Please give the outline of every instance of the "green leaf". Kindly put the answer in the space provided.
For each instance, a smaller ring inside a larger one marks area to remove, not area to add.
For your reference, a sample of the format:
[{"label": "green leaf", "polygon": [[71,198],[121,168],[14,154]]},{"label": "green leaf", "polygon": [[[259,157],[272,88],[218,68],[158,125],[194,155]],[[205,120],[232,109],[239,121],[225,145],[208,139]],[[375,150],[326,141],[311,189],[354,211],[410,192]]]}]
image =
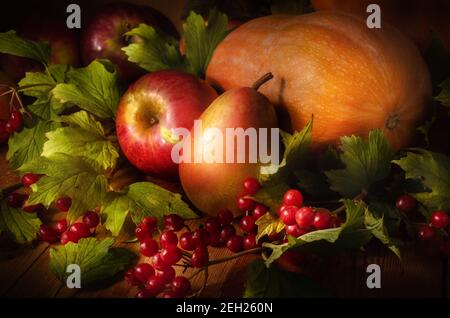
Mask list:
[{"label": "green leaf", "polygon": [[442,89],[439,94],[435,98],[435,100],[439,101],[442,105],[450,108],[450,78],[440,84],[439,87]]},{"label": "green leaf", "polygon": [[316,298],[321,297],[329,297],[328,293],[323,289],[307,277],[302,275],[283,271],[275,266],[267,268],[262,260],[254,260],[249,266],[247,272],[247,280],[244,295],[245,298],[307,298],[312,297]]},{"label": "green leaf", "polygon": [[35,213],[28,213],[23,211],[23,210],[10,207],[6,204],[5,200],[1,200],[0,227],[1,231],[5,230],[12,234],[16,242],[20,244],[26,243],[30,242],[35,239],[39,229],[41,222]]},{"label": "green leaf", "polygon": [[399,241],[395,240],[390,237],[387,229],[384,223],[384,213],[380,216],[366,208],[364,221],[366,228],[370,230],[374,237],[375,237],[379,240],[385,245],[394,253],[395,253],[398,258],[401,259],[401,255],[399,247],[398,248]]},{"label": "green leaf", "polygon": [[211,10],[206,25],[202,16],[192,11],[186,19],[186,23],[183,25],[186,50],[186,57],[193,74],[197,76],[203,77],[205,76],[207,67],[217,46],[228,34],[230,32],[227,27],[228,19],[226,15],[221,13],[216,10]]},{"label": "green leaf", "polygon": [[111,63],[106,60],[95,60],[85,68],[73,69],[67,73],[68,83],[58,84],[52,91],[53,95],[62,103],[70,102],[91,113],[101,118],[110,118],[115,116],[116,111],[119,101],[119,91],[116,71]]},{"label": "green leaf", "polygon": [[107,192],[101,208],[101,214],[104,219],[102,223],[112,234],[114,236],[118,236],[122,228],[126,218],[130,212],[134,210],[136,206],[132,200],[128,197],[126,193]]},{"label": "green leaf", "polygon": [[294,170],[294,174],[298,181],[296,182],[299,189],[306,193],[310,194],[316,198],[320,198],[320,197],[324,198],[329,197],[334,193],[329,190],[329,185],[324,174],[320,173],[316,171],[304,169]]},{"label": "green leaf", "polygon": [[86,211],[91,210],[100,205],[106,193],[108,184],[105,176],[101,174],[102,170],[92,162],[82,157],[71,156],[61,153],[57,153],[48,158],[44,157],[37,158],[36,160],[23,165],[19,170],[22,172],[31,172],[46,175],[36,183],[31,186],[32,192],[28,201],[30,205],[41,203],[47,207],[58,198],[66,195],[72,199],[72,204],[67,215],[67,221],[73,222]]},{"label": "green leaf", "polygon": [[155,184],[148,182],[139,182],[129,185],[128,196],[133,201],[137,208],[132,215],[133,221],[137,224],[146,216],[152,216],[160,219],[165,215],[174,213],[179,215],[185,219],[196,218],[199,216],[181,199],[181,194],[173,193]]},{"label": "green leaf", "polygon": [[286,184],[281,182],[279,183],[271,182],[267,182],[263,183],[261,188],[258,192],[254,197],[256,201],[263,204],[268,207],[272,211],[276,211],[281,204],[282,204],[284,193],[291,188]]},{"label": "green leaf", "polygon": [[20,91],[25,95],[34,97],[38,98],[45,94],[49,93],[56,85],[58,83],[64,83],[66,79],[66,73],[72,68],[68,65],[64,65],[50,64],[45,72],[26,72],[25,77],[20,80],[18,84]]},{"label": "green leaf", "polygon": [[68,155],[85,157],[93,160],[104,169],[115,167],[119,155],[117,147],[110,141],[106,138],[104,130],[100,122],[96,121],[95,118],[84,111],[81,111],[67,116],[61,116],[60,121],[69,125],[69,126],[59,128],[46,134],[47,140],[43,147],[42,157],[50,157],[56,153],[63,153]]},{"label": "green leaf", "polygon": [[405,178],[419,181],[429,190],[426,192],[411,193],[418,201],[427,207],[429,211],[439,210],[450,211],[450,158],[445,155],[421,149],[414,149],[414,152],[408,152],[406,156],[398,160],[394,160],[393,162],[401,167],[405,172]]},{"label": "green leaf", "polygon": [[[272,250],[270,257],[266,260],[266,264],[269,265],[277,259],[287,250],[293,248],[308,248],[308,245],[317,246],[321,247],[323,249],[359,248],[371,238],[370,230],[364,229],[364,218],[366,207],[365,203],[361,201],[357,202],[350,200],[345,200],[344,205],[346,209],[346,222],[340,227],[314,231],[307,233],[297,238],[289,237],[288,243],[281,244],[263,243],[263,246]],[[320,244],[315,244],[313,243],[322,243]]]},{"label": "green leaf", "polygon": [[185,70],[185,67],[183,59],[178,49],[178,41],[161,33],[149,25],[141,24],[139,26],[125,33],[126,36],[137,37],[141,40],[127,46],[121,49],[128,55],[128,60],[135,63],[144,69],[150,72],[167,69]]},{"label": "green leaf", "polygon": [[15,31],[10,31],[6,32],[0,33],[0,52],[3,53],[10,54],[35,60],[44,64],[48,64],[50,57],[51,52],[49,44],[44,43],[40,43],[25,39],[17,35]]},{"label": "green leaf", "polygon": [[103,240],[98,240],[95,238],[83,238],[76,244],[71,242],[65,245],[50,249],[50,256],[49,269],[62,283],[66,283],[66,281],[71,272],[67,272],[67,267],[72,264],[79,265],[81,274],[80,277],[82,288],[91,286],[111,278],[119,272],[129,267],[136,256],[133,252],[124,248],[113,248],[111,247],[114,242],[114,238],[107,238]]},{"label": "green leaf", "polygon": [[267,212],[255,222],[257,224],[258,228],[256,239],[258,241],[263,237],[266,235],[270,235],[274,233],[278,233],[282,231],[285,227],[285,226],[281,220],[277,217],[273,216],[271,213]]},{"label": "green leaf", "polygon": [[325,173],[328,178],[332,190],[338,192],[345,197],[352,197],[360,193],[364,190],[367,190],[370,185],[384,178],[389,174],[391,161],[394,153],[389,143],[380,130],[372,130],[369,134],[368,140],[353,135],[349,137],[347,136],[341,138],[342,150],[341,160],[345,167],[344,169],[325,171]]},{"label": "green leaf", "polygon": [[24,128],[21,132],[13,134],[9,139],[8,144],[9,148],[6,157],[9,162],[10,167],[13,169],[19,169],[22,165],[37,159],[41,155],[44,143],[47,141],[46,133],[60,126],[58,123],[47,121],[38,121],[34,127],[28,128]]},{"label": "green leaf", "polygon": [[278,166],[262,166],[260,173],[260,180],[264,182],[278,182],[283,179],[284,181],[292,175],[293,171],[298,169],[305,163],[307,155],[309,151],[309,147],[311,140],[311,136],[313,121],[312,117],[300,132],[296,132],[292,135],[286,132],[280,131],[280,132],[285,149],[282,161]]},{"label": "green leaf", "polygon": [[430,74],[431,79],[433,86],[433,92],[436,93],[436,87],[446,79],[450,77],[450,52],[448,52],[442,43],[442,41],[438,38],[437,34],[433,33],[432,42],[430,47],[426,53],[424,57],[427,63]]}]

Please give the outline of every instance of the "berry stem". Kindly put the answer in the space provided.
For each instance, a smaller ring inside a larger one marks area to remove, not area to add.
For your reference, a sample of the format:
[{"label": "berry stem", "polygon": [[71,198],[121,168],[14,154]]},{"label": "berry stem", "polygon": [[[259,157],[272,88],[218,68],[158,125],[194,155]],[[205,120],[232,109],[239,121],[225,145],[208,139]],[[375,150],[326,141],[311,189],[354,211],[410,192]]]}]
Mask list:
[{"label": "berry stem", "polygon": [[230,256],[209,261],[207,266],[209,266],[225,262],[242,256],[247,254],[256,253],[262,252],[262,247],[256,247],[258,248],[251,249],[236,253]]},{"label": "berry stem", "polygon": [[0,190],[0,191],[2,195],[6,195],[11,193],[15,191],[23,186],[22,183],[17,183],[10,186],[4,188]]}]

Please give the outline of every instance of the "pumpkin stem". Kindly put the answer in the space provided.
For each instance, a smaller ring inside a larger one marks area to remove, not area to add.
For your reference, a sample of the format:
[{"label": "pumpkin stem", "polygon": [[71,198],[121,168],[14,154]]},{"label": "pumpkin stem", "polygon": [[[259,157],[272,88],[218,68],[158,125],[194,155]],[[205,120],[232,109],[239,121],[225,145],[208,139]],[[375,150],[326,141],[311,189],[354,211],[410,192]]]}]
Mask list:
[{"label": "pumpkin stem", "polygon": [[399,121],[399,115],[395,113],[390,115],[389,116],[387,119],[385,124],[386,128],[390,129],[390,130],[394,129],[397,125]]},{"label": "pumpkin stem", "polygon": [[252,86],[253,89],[258,90],[260,87],[261,86],[273,78],[273,74],[269,72],[265,74],[255,82]]}]

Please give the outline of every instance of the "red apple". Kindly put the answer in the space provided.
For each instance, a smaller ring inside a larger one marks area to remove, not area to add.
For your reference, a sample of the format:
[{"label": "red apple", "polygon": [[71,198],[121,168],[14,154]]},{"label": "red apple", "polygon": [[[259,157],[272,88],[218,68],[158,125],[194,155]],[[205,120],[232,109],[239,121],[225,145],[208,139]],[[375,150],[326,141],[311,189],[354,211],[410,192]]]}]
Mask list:
[{"label": "red apple", "polygon": [[120,146],[125,155],[132,164],[142,171],[151,175],[174,179],[178,176],[178,167],[171,158],[171,152],[174,142],[171,138],[171,132],[176,128],[183,128],[190,129],[193,125],[195,119],[199,118],[204,109],[217,97],[216,91],[202,80],[189,74],[176,71],[166,70],[147,74],[131,85],[122,97],[118,107],[116,122],[117,135]]},{"label": "red apple", "polygon": [[146,72],[133,63],[129,62],[125,53],[120,49],[135,41],[133,38],[128,38],[123,34],[143,23],[152,26],[172,36],[178,37],[178,33],[169,19],[153,8],[124,3],[114,3],[101,8],[92,18],[82,35],[82,57],[84,65],[89,63],[96,58],[107,58],[117,65],[119,77],[125,81],[133,81]]},{"label": "red apple", "polygon": [[[78,38],[76,30],[68,29],[65,23],[65,20],[60,17],[49,16],[43,17],[41,16],[37,17],[26,18],[25,22],[18,29],[18,34],[24,38],[39,42],[46,42],[50,44],[51,48],[51,56],[50,63],[55,64],[66,64],[78,66],[79,62],[79,53]],[[42,69],[42,65],[37,62],[30,59],[4,54],[1,59],[1,66],[4,71],[15,80],[21,79],[27,71],[38,71]]]}]

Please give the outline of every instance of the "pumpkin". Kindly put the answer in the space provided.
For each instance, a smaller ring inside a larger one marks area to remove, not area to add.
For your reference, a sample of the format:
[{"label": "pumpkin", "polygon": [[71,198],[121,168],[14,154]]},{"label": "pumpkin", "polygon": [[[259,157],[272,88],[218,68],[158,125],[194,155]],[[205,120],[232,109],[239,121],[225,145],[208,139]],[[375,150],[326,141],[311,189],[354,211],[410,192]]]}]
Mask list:
[{"label": "pumpkin", "polygon": [[313,114],[312,145],[314,149],[320,149],[339,140],[341,136],[354,134],[366,137],[371,129],[381,129],[395,149],[400,149],[413,143],[416,127],[425,115],[431,96],[431,85],[428,70],[416,47],[398,31],[386,25],[379,29],[368,29],[363,18],[336,11],[323,11],[298,16],[284,15],[267,16],[247,22],[230,33],[216,48],[207,70],[207,81],[226,90],[237,87],[247,86],[262,73],[272,72],[275,78],[260,89],[277,108],[282,128],[289,131],[301,130]]}]

